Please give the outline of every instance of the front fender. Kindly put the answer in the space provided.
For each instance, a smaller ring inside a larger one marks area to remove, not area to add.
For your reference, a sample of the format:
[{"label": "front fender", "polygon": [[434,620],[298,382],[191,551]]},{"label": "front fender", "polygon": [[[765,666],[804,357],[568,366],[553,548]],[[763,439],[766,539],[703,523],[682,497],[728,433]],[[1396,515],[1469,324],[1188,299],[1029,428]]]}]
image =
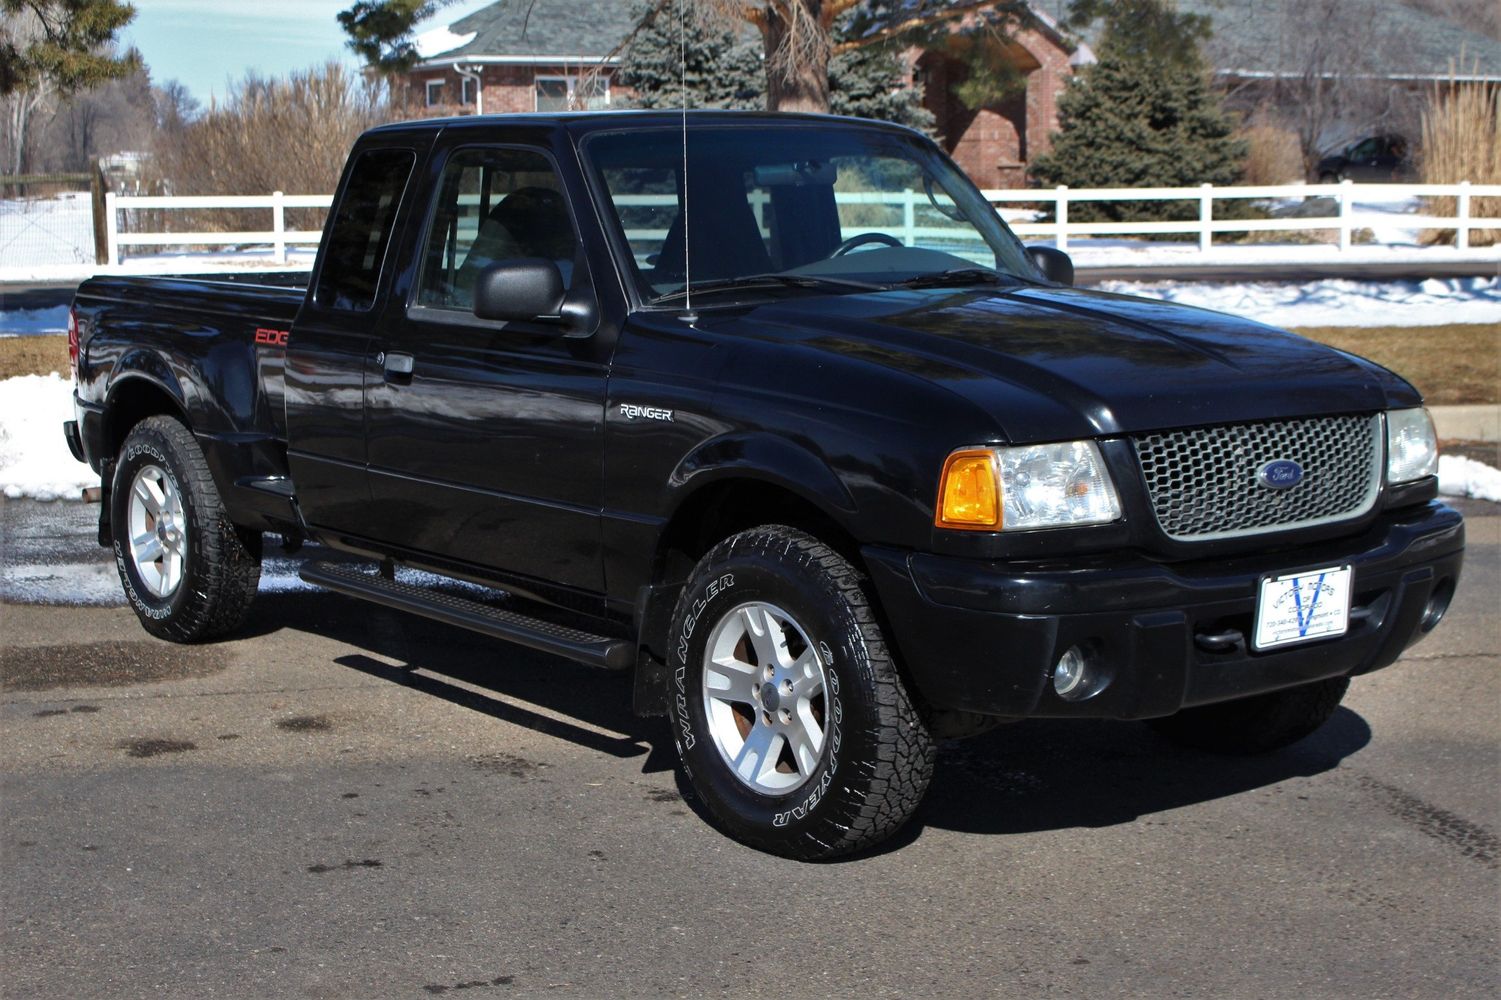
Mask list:
[{"label": "front fender", "polygon": [[766,433],[743,432],[718,436],[703,442],[682,458],[669,477],[670,506],[675,509],[689,495],[715,482],[728,479],[754,479],[783,488],[843,521],[856,514],[856,503],[848,487],[822,457],[786,438]]}]

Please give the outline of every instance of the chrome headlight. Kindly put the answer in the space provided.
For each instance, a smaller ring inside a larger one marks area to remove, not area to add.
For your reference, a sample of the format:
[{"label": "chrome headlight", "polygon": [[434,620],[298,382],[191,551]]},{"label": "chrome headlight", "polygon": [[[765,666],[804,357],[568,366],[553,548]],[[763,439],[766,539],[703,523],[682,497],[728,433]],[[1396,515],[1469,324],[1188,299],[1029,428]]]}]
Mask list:
[{"label": "chrome headlight", "polygon": [[992,531],[1017,530],[1107,523],[1121,518],[1121,504],[1096,444],[1087,440],[1051,444],[1008,447],[967,448],[954,452],[945,463],[939,491],[935,522],[939,527]]},{"label": "chrome headlight", "polygon": [[1437,472],[1438,454],[1436,433],[1431,417],[1425,407],[1386,412],[1387,446],[1387,478],[1389,483],[1405,483],[1433,475]]}]

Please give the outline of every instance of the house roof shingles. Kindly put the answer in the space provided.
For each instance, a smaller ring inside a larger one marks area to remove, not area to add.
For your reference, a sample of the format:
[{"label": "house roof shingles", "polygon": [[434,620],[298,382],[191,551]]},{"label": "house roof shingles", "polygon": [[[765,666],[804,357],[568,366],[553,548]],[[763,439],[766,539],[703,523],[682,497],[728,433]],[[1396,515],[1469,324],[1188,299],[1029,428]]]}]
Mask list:
[{"label": "house roof shingles", "polygon": [[449,25],[451,33],[461,36],[475,34],[465,45],[425,58],[424,62],[436,64],[473,59],[495,58],[549,61],[599,60],[614,49],[633,29],[639,13],[637,4],[624,0],[500,0]]}]

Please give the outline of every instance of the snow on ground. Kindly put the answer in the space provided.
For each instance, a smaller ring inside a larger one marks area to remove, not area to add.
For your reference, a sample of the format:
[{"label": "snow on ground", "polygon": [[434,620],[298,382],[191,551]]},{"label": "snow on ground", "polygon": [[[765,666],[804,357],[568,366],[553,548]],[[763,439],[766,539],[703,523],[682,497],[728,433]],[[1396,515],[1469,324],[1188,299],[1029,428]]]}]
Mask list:
[{"label": "snow on ground", "polygon": [[98,478],[88,466],[75,460],[67,447],[62,431],[62,422],[73,419],[72,382],[55,372],[47,376],[29,375],[0,380],[0,492],[11,499],[26,496],[40,499],[79,498],[84,487],[98,485]]},{"label": "snow on ground", "polygon": [[1501,502],[1501,471],[1478,461],[1457,455],[1441,455],[1439,461],[1440,492],[1446,495],[1461,497],[1468,497],[1495,502]]},{"label": "snow on ground", "polygon": [[9,266],[44,267],[76,266],[93,263],[95,259],[92,201],[89,192],[74,192],[47,199],[0,199],[0,264]]},{"label": "snow on ground", "polygon": [[1331,279],[1299,284],[1272,282],[1233,283],[1101,281],[1100,290],[1156,298],[1233,314],[1279,327],[1360,326],[1426,326],[1465,323],[1501,323],[1501,278],[1464,278],[1417,281],[1377,282]]}]

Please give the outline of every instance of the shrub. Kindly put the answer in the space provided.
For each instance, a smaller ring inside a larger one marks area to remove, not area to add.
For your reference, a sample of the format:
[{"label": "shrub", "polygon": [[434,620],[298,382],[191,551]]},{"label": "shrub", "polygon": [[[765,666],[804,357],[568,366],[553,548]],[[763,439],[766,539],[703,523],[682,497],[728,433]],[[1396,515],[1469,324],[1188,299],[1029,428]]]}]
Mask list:
[{"label": "shrub", "polygon": [[[1449,184],[1464,181],[1480,184],[1501,184],[1501,87],[1493,85],[1460,85],[1452,81],[1435,87],[1423,116],[1423,146],[1421,158],[1422,182]],[[1474,197],[1471,201],[1471,216],[1481,218],[1501,218],[1501,198]],[[1456,198],[1430,198],[1426,207],[1431,214],[1453,215],[1457,212]],[[1481,246],[1501,243],[1501,230],[1471,230],[1470,244]],[[1453,242],[1456,234],[1454,230],[1436,230],[1424,234],[1424,243]]]},{"label": "shrub", "polygon": [[[378,86],[347,67],[332,62],[279,80],[250,74],[233,86],[225,103],[211,107],[193,121],[160,134],[153,153],[155,179],[160,190],[171,195],[262,195],[278,190],[291,194],[332,194],[350,147],[361,132],[388,117]],[[270,210],[219,210],[170,213],[174,225],[188,230],[223,231],[270,229]],[[287,211],[288,228],[316,229],[322,226],[322,209]]]},{"label": "shrub", "polygon": [[1298,133],[1263,120],[1255,119],[1237,134],[1246,145],[1247,153],[1243,175],[1244,183],[1254,186],[1267,186],[1297,183],[1303,179],[1303,158]]}]

